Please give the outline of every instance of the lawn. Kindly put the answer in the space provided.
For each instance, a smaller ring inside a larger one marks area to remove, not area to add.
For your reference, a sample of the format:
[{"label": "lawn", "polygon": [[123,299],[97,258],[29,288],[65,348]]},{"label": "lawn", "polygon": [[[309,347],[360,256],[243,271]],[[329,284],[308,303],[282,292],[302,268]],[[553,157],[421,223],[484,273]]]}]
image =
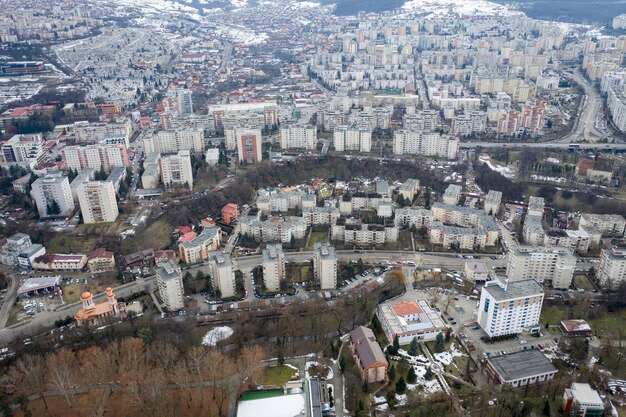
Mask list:
[{"label": "lawn", "polygon": [[587,320],[593,330],[594,334],[600,334],[606,331],[616,333],[624,329],[624,324],[626,321],[626,310],[615,312],[608,312],[604,313],[601,317],[596,318]]},{"label": "lawn", "polygon": [[[124,221],[119,217],[118,220],[114,222],[103,223],[93,224],[82,224],[78,225],[76,230],[79,234],[94,235],[99,235],[116,236],[128,228]],[[122,217],[127,218],[127,215]]]},{"label": "lawn", "polygon": [[315,249],[314,248],[315,243],[322,242],[326,242],[329,240],[328,237],[328,232],[320,232],[312,231],[310,237],[307,247],[307,249],[311,250]]},{"label": "lawn", "polygon": [[547,322],[550,326],[554,325],[558,326],[561,320],[568,319],[568,311],[566,307],[552,306],[546,306],[544,305],[541,312],[540,321],[540,325],[544,327]]},{"label": "lawn", "polygon": [[286,275],[291,282],[298,282],[298,283],[313,280],[313,272],[309,264],[287,264],[286,271]]},{"label": "lawn", "polygon": [[267,386],[272,386],[281,387],[287,382],[288,382],[295,373],[294,369],[291,368],[285,365],[279,365],[281,366],[270,367],[265,369],[262,382],[262,385]]},{"label": "lawn", "polygon": [[72,303],[78,301],[80,296],[84,291],[88,291],[95,295],[97,295],[104,292],[105,288],[109,287],[113,287],[118,284],[114,276],[101,275],[92,279],[88,279],[87,284],[79,283],[70,284],[66,285],[62,285],[63,293],[63,297],[66,303]]},{"label": "lawn", "polygon": [[590,281],[586,275],[587,274],[577,274],[573,276],[573,281],[575,288],[579,289],[583,289],[586,291],[592,291],[594,288],[593,284]]},{"label": "lawn", "polygon": [[241,396],[242,401],[250,400],[254,400],[268,398],[277,397],[283,395],[283,391],[280,389],[274,389],[270,390],[250,391],[244,392]]},{"label": "lawn", "polygon": [[174,229],[165,219],[160,219],[142,231],[137,231],[136,235],[126,239],[122,243],[122,253],[130,253],[148,248],[161,249],[168,247],[171,241],[171,234]]},{"label": "lawn", "polygon": [[45,245],[48,253],[59,253],[63,254],[76,253],[81,253],[86,254],[95,249],[97,240],[96,236],[81,236],[70,234],[58,235],[47,241]]},{"label": "lawn", "polygon": [[24,311],[23,307],[19,304],[15,304],[12,308],[9,314],[9,316],[5,325],[6,327],[10,326],[19,322],[18,318],[18,314],[23,313]]}]

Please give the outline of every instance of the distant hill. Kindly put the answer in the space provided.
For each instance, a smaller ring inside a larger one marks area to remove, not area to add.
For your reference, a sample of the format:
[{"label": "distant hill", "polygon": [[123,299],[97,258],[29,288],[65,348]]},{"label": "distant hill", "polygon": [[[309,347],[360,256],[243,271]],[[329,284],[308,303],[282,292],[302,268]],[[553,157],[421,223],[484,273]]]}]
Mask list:
[{"label": "distant hill", "polygon": [[517,0],[513,1],[509,0],[491,0],[500,4],[513,4],[531,18],[564,22],[590,24],[598,24],[603,25],[611,23],[614,16],[621,14],[626,13],[626,2],[622,0]]}]

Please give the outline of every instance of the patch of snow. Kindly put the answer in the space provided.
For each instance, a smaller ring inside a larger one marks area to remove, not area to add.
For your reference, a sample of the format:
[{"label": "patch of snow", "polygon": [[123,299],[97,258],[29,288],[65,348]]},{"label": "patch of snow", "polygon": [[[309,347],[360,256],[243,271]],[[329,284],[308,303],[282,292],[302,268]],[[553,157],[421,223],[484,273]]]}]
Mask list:
[{"label": "patch of snow", "polygon": [[490,169],[499,173],[505,177],[510,179],[515,177],[514,173],[512,169],[506,166],[496,166],[491,163],[490,158],[488,155],[481,155],[479,158],[480,161],[486,164]]},{"label": "patch of snow", "polygon": [[227,339],[233,335],[234,330],[227,326],[221,326],[213,329],[207,332],[207,334],[203,337],[202,341],[202,345],[209,347],[215,346],[219,342]]},{"label": "patch of snow", "polygon": [[439,15],[455,13],[461,16],[474,16],[478,15],[487,16],[508,16],[523,15],[522,12],[509,10],[506,6],[483,0],[412,0],[405,3],[401,9],[412,12],[429,13]]},{"label": "patch of snow", "polygon": [[300,394],[293,394],[291,395],[284,395],[276,397],[244,401],[240,401],[238,405],[237,412],[237,417],[291,417],[305,414],[305,404],[304,395]]},{"label": "patch of snow", "polygon": [[434,353],[433,356],[437,362],[439,362],[445,365],[449,365],[451,364],[453,360],[452,355],[448,352],[442,352],[440,353]]},{"label": "patch of snow", "polygon": [[396,398],[397,404],[398,406],[402,406],[406,405],[408,401],[408,397],[407,394],[396,394]]},{"label": "patch of snow", "polygon": [[556,158],[548,157],[547,159],[546,157],[546,162],[557,164],[561,163],[560,162],[560,160]]}]

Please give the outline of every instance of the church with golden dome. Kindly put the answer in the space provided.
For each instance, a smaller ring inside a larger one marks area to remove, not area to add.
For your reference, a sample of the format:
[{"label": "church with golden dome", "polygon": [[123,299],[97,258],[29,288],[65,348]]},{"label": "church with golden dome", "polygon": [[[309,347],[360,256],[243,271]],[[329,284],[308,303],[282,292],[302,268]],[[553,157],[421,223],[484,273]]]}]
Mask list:
[{"label": "church with golden dome", "polygon": [[106,301],[95,303],[93,299],[93,294],[87,291],[82,293],[80,297],[82,304],[82,308],[77,311],[75,318],[79,325],[84,323],[91,324],[100,324],[104,318],[119,315],[120,311],[118,302],[111,288],[108,287],[105,289]]}]

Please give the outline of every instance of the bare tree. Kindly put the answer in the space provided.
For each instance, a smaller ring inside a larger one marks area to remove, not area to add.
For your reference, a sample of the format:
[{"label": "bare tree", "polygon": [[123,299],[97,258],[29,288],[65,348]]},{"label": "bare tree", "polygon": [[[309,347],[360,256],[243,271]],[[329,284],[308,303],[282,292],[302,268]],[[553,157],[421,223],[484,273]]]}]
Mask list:
[{"label": "bare tree", "polygon": [[[178,363],[176,367],[173,368],[172,377],[173,381],[179,389],[184,390],[187,394],[187,408],[191,408],[192,394],[191,396],[192,388],[192,376],[186,360],[183,357]],[[200,386],[200,390],[204,389]]]},{"label": "bare tree", "polygon": [[188,365],[194,376],[194,378],[201,388],[200,390],[201,400],[204,400],[202,387],[204,383],[204,376],[205,366],[209,365],[211,361],[207,360],[205,365],[205,357],[208,351],[204,347],[194,346],[187,353],[187,361]]},{"label": "bare tree", "polygon": [[76,371],[74,367],[75,357],[73,353],[65,350],[62,350],[48,359],[48,371],[47,375],[48,381],[51,387],[61,392],[65,399],[68,405],[72,405],[74,394],[73,390],[76,377]]},{"label": "bare tree", "polygon": [[170,372],[176,363],[179,355],[178,349],[170,343],[162,341],[155,341],[150,347],[150,355],[155,365],[161,367],[166,373]]},{"label": "bare tree", "polygon": [[40,394],[46,410],[48,410],[48,405],[44,393],[46,390],[46,362],[40,355],[34,355],[28,354],[23,356],[3,379],[3,384],[8,392],[18,392],[25,390],[27,394],[34,393]]}]

